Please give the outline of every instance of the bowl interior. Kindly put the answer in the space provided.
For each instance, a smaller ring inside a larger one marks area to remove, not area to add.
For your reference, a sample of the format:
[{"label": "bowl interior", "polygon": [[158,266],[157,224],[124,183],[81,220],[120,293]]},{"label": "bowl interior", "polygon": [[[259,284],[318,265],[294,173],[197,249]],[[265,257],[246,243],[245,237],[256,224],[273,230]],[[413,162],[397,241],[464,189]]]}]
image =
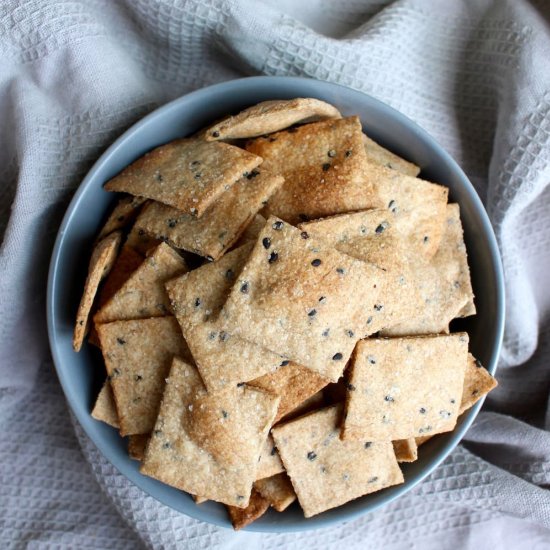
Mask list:
[{"label": "bowl interior", "polygon": [[[398,112],[369,96],[334,84],[298,78],[254,77],[224,83],[200,90],[178,99],[149,115],[122,135],[99,159],[80,186],[68,209],[59,232],[51,262],[48,286],[48,325],[51,348],[58,375],[69,403],[83,428],[106,458],[135,484],[166,505],[195,518],[231,528],[223,506],[209,501],[197,507],[189,495],[140,474],[137,463],[128,457],[126,441],[113,429],[89,416],[96,396],[104,380],[101,352],[86,343],[79,355],[72,351],[72,330],[92,243],[115,199],[114,195],[103,190],[102,185],[127,165],[154,147],[179,137],[186,136],[222,116],[263,100],[300,97],[315,97],[333,104],[345,115],[359,114],[366,132],[384,146],[422,167],[422,177],[450,187],[450,200],[460,204],[478,315],[460,322],[460,329],[467,330],[471,340],[471,350],[492,373],[495,369],[503,332],[503,281],[498,251],[493,233],[482,205],[467,178],[449,155],[420,128]],[[418,461],[402,465],[406,483],[359,499],[306,521],[296,504],[283,513],[270,512],[247,528],[253,531],[290,531],[316,528],[351,519],[390,501],[409,490],[434,469],[458,443],[481,407],[480,403],[461,417],[454,432],[436,437],[421,447]]]}]

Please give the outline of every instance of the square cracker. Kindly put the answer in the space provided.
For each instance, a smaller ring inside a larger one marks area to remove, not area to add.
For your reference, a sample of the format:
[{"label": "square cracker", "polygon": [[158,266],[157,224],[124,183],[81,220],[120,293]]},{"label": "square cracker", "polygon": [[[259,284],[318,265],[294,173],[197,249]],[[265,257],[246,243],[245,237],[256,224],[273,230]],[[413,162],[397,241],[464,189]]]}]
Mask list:
[{"label": "square cracker", "polygon": [[241,508],[233,506],[227,506],[227,511],[234,529],[239,530],[250,524],[263,515],[268,509],[270,505],[270,501],[264,497],[257,491],[253,489],[247,508]]},{"label": "square cracker", "polygon": [[242,111],[236,115],[228,117],[207,129],[204,134],[207,141],[230,139],[238,139],[255,137],[279,131],[297,123],[334,118],[341,118],[341,114],[334,106],[314,98],[296,98],[288,100],[273,100],[261,102]]},{"label": "square cracker", "polygon": [[393,445],[396,456],[398,462],[415,462],[418,458],[418,448],[414,437],[411,438],[393,441]]},{"label": "square cracker", "polygon": [[386,271],[385,286],[382,290],[384,295],[384,315],[377,317],[369,327],[370,332],[377,332],[381,329],[415,317],[423,305],[411,265],[410,243],[406,236],[394,227],[391,213],[386,209],[373,209],[334,216],[302,224],[298,226],[311,236],[321,239],[335,247],[339,251],[358,259],[371,263]]},{"label": "square cracker", "polygon": [[195,270],[171,281],[166,286],[173,309],[206,386],[211,391],[217,391],[229,385],[248,381],[278,369],[285,358],[277,354],[246,341],[222,329],[216,319],[219,311],[226,299],[228,293],[251,250],[253,244],[248,244],[227,254],[218,261],[206,264]]},{"label": "square cracker", "polygon": [[110,379],[119,415],[121,436],[150,433],[153,428],[160,403],[166,377],[174,356],[189,358],[189,352],[176,320],[172,316],[116,322],[96,325],[106,366]]},{"label": "square cracker", "polygon": [[272,433],[283,462],[306,518],[320,513],[372,492],[403,482],[403,476],[397,462],[391,442],[342,441],[338,436],[342,410],[340,406],[331,406],[274,428]]},{"label": "square cracker", "polygon": [[246,172],[250,172],[262,162],[261,158],[246,151],[225,143],[209,143],[196,139],[179,139],[156,148],[134,162],[103,186],[106,190],[123,192],[152,199],[186,212],[200,216],[227,190]]},{"label": "square cracker", "polygon": [[448,188],[417,178],[408,176],[399,172],[371,162],[367,162],[363,171],[363,178],[370,183],[378,196],[382,205],[388,209],[391,215],[391,222],[398,230],[403,232],[414,245],[414,249],[420,251],[428,258],[433,256],[437,251],[443,232],[445,222]]},{"label": "square cracker", "polygon": [[131,223],[132,223],[146,199],[143,197],[125,196],[118,201],[99,233],[97,239],[99,240],[111,233],[117,230],[123,229]]},{"label": "square cracker", "polygon": [[366,152],[369,161],[385,166],[387,168],[393,169],[406,175],[414,177],[418,175],[421,169],[416,165],[402,158],[386,149],[370,138],[365,134],[363,134],[363,139]]},{"label": "square cracker", "polygon": [[381,205],[372,183],[363,175],[369,164],[364,147],[360,121],[357,116],[314,123],[247,142],[247,150],[264,158],[264,167],[283,176],[286,181],[268,202],[267,213],[277,216],[293,224],[310,219],[361,209],[371,208]]},{"label": "square cracker", "polygon": [[382,335],[393,336],[399,336],[425,334],[448,333],[448,325],[451,320],[465,313],[470,314],[475,313],[474,298],[471,282],[458,204],[448,204],[446,210],[446,219],[445,230],[439,247],[434,257],[429,260],[424,260],[418,257],[414,260],[410,260],[409,264],[420,295],[422,300],[422,306],[416,314],[396,325],[383,330]]},{"label": "square cracker", "polygon": [[342,428],[342,439],[369,441],[396,440],[447,431],[449,425],[454,426],[458,415],[468,354],[468,333],[459,333],[451,335],[390,339],[367,339],[358,343],[349,375],[345,418]]},{"label": "square cracker", "polygon": [[111,426],[118,429],[119,427],[119,419],[115,401],[110,382],[108,378],[104,383],[97,397],[94,407],[91,413],[92,417],[98,420],[102,421]]},{"label": "square cracker", "polygon": [[282,512],[296,500],[296,494],[288,477],[284,472],[271,477],[258,480],[254,484],[255,489],[266,499],[267,499],[272,507],[279,512]]},{"label": "square cracker", "polygon": [[169,375],[155,427],[141,467],[141,472],[184,491],[226,504],[243,508],[247,506],[255,477],[259,458],[278,405],[279,398],[261,390],[246,386],[234,387],[216,394],[207,395],[198,370],[194,367],[175,358]]},{"label": "square cracker", "polygon": [[167,244],[161,242],[129,277],[117,292],[101,308],[94,316],[94,323],[107,323],[113,321],[166,316],[170,314],[170,303],[164,285],[167,280],[187,272],[186,264],[182,257]]},{"label": "square cracker", "polygon": [[281,461],[274,442],[272,436],[269,434],[263,446],[261,451],[256,474],[256,479],[261,479],[275,475],[284,471],[284,467]]},{"label": "square cracker", "polygon": [[261,388],[265,390],[280,396],[281,399],[274,423],[278,422],[280,419],[289,413],[328,384],[329,380],[321,376],[307,368],[295,363],[291,363],[281,367],[273,373],[266,374],[249,382],[250,385]]},{"label": "square cracker", "polygon": [[73,336],[73,348],[76,352],[80,351],[84,339],[89,329],[90,319],[89,321],[90,314],[98,288],[102,280],[108,275],[114,264],[122,238],[122,233],[118,231],[110,234],[96,244],[93,250],[89,265],[87,278],[85,282],[84,289],[78,308]]},{"label": "square cracker", "polygon": [[322,241],[311,238],[305,233],[272,216],[261,233],[247,262],[236,281],[220,315],[219,321],[228,332],[239,336],[282,355],[295,362],[304,366],[333,381],[340,377],[358,339],[365,335],[368,318],[384,314],[379,299],[385,272],[376,267],[342,254]]},{"label": "square cracker", "polygon": [[262,208],[272,194],[283,182],[282,177],[270,174],[260,167],[255,169],[247,176],[240,179],[213,204],[200,218],[157,202],[147,205],[136,221],[136,227],[157,238],[169,242],[178,248],[183,249],[214,260],[220,258],[236,241],[252,220],[256,212]]}]

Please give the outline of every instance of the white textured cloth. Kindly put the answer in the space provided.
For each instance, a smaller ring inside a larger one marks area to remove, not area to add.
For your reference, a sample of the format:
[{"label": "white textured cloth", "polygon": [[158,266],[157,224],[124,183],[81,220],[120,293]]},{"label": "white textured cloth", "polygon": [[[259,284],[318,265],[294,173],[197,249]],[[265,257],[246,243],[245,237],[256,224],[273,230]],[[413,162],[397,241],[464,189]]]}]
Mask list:
[{"label": "white textured cloth", "polygon": [[[414,548],[429,549],[550,548],[550,409],[548,399],[550,384],[550,186],[550,8],[546,0],[405,0],[393,2],[377,0],[271,0],[267,1],[173,0],[5,0],[0,3],[0,309],[0,547],[5,548],[241,548]],[[187,92],[215,82],[249,74],[302,75],[338,83],[367,92],[405,113],[432,134],[462,165],[484,200],[501,246],[507,282],[507,325],[497,388],[463,442],[433,475],[401,499],[356,521],[310,534],[237,534],[179,515],[139,491],[105,461],[71,418],[52,366],[46,338],[44,308],[47,266],[57,228],[69,200],[90,165],[123,130],[156,107]]]}]

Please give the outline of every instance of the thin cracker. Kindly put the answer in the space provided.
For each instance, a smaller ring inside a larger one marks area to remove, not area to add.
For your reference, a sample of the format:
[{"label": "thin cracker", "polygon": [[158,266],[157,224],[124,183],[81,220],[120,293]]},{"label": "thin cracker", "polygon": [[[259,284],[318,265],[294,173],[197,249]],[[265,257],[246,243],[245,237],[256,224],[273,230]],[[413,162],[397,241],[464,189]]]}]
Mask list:
[{"label": "thin cracker", "polygon": [[271,477],[258,480],[253,484],[257,492],[259,492],[261,496],[268,500],[269,504],[278,512],[282,512],[296,500],[296,494],[288,477],[284,472]]},{"label": "thin cracker", "polygon": [[261,158],[248,152],[228,144],[215,142],[211,143],[196,139],[179,139],[156,148],[131,164],[118,175],[105,184],[104,188],[109,191],[125,192],[137,196],[147,197],[186,212],[200,216],[233,184],[246,172],[250,172],[262,162]]},{"label": "thin cracker", "polygon": [[372,492],[403,482],[403,476],[399,468],[391,442],[375,442],[366,445],[364,441],[343,441],[338,437],[342,408],[338,406],[332,406],[272,429],[273,436],[282,459],[306,518],[320,513]]},{"label": "thin cracker", "polygon": [[102,421],[111,426],[118,429],[119,427],[119,417],[110,381],[107,379],[104,383],[99,393],[91,413],[92,417],[97,420]]},{"label": "thin cracker", "polygon": [[265,441],[261,451],[256,473],[256,479],[262,479],[284,472],[284,467],[281,461],[274,442],[272,436],[270,434]]},{"label": "thin cracker", "polygon": [[415,462],[418,458],[418,448],[414,437],[412,438],[404,439],[393,441],[393,445],[397,460],[399,463],[404,462]]},{"label": "thin cracker", "polygon": [[145,454],[145,450],[151,434],[137,434],[135,435],[130,435],[128,438],[128,452],[131,459],[139,461],[143,460]]},{"label": "thin cracker", "polygon": [[270,505],[270,501],[262,496],[258,491],[253,490],[250,499],[248,506],[245,508],[241,508],[233,506],[226,506],[232,525],[235,530],[239,530],[249,525],[257,519],[265,514]]},{"label": "thin cracker", "polygon": [[147,200],[143,197],[126,196],[119,199],[119,200],[110,214],[98,235],[97,240],[99,240],[111,233],[117,230],[123,229],[133,222],[143,204]]},{"label": "thin cracker", "polygon": [[414,177],[420,173],[420,167],[398,156],[380,145],[365,134],[363,134],[363,140],[368,159],[370,161],[398,171],[406,175]]}]

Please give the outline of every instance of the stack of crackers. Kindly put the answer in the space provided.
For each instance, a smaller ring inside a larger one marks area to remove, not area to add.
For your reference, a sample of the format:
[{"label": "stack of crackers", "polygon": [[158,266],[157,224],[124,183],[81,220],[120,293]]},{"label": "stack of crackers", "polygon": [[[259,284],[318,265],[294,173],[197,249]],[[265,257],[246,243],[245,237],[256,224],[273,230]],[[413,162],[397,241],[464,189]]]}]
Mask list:
[{"label": "stack of crackers", "polygon": [[243,527],[272,508],[281,512],[297,499],[307,518],[405,480],[399,463],[417,460],[419,446],[434,435],[453,430],[460,415],[497,384],[468,351],[468,333],[449,333],[451,320],[476,314],[458,204],[448,204],[448,188],[418,178],[419,168],[378,145],[364,134],[358,116],[342,117],[335,107],[316,99],[263,102],[194,135],[156,148],[106,183],[105,190],[124,193],[99,234],[93,253],[74,332],[74,350],[79,351],[85,336],[103,352],[107,376],[92,413],[127,436],[130,456],[141,461],[141,472],[191,494],[196,501],[212,500],[225,504],[235,528]]}]

